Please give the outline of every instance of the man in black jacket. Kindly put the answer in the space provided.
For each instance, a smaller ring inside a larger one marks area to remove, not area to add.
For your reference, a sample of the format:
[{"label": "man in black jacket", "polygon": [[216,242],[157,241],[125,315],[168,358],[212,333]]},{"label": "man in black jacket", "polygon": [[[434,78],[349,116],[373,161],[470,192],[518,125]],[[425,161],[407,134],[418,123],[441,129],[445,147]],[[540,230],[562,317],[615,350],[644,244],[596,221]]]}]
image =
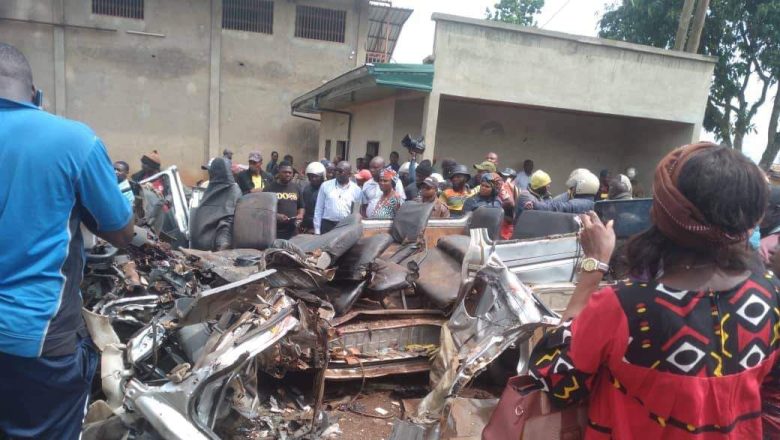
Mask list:
[{"label": "man in black jacket", "polygon": [[262,192],[267,185],[272,181],[272,177],[262,169],[263,159],[261,153],[256,151],[250,153],[248,158],[249,168],[241,172],[237,176],[237,182],[241,190],[243,195],[254,192]]}]

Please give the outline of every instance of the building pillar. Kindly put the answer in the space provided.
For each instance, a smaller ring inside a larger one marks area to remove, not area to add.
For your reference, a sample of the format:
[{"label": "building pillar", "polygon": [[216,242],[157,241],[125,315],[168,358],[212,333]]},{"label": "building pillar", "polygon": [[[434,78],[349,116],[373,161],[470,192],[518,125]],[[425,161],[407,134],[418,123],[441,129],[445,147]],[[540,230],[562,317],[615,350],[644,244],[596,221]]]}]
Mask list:
[{"label": "building pillar", "polygon": [[208,135],[209,137],[207,147],[204,153],[204,164],[212,157],[221,156],[220,147],[220,82],[221,66],[222,0],[211,0],[210,52],[209,107],[209,124]]},{"label": "building pillar", "polygon": [[355,66],[360,67],[366,63],[366,57],[367,53],[366,49],[368,30],[370,25],[369,20],[370,5],[368,0],[357,0],[356,3],[357,18],[358,18],[355,47]]},{"label": "building pillar", "polygon": [[432,92],[426,96],[424,103],[422,130],[426,147],[425,151],[423,155],[423,159],[428,159],[432,161],[434,156],[439,112],[440,100],[440,94]]},{"label": "building pillar", "polygon": [[52,4],[52,18],[54,22],[59,24],[52,27],[53,37],[53,57],[54,85],[53,96],[54,113],[61,116],[66,116],[66,85],[65,62],[65,47],[64,34],[65,30],[64,25],[65,24],[63,0],[54,0]]}]

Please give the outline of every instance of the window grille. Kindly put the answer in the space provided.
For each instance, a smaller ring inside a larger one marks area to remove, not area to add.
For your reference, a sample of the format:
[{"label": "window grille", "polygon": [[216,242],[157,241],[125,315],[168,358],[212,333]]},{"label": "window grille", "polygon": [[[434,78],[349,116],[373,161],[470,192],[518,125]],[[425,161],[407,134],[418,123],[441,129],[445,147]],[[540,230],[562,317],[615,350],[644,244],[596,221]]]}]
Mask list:
[{"label": "window grille", "polygon": [[346,16],[346,11],[315,7],[298,5],[296,8],[295,37],[343,43],[345,40]]},{"label": "window grille", "polygon": [[144,20],[144,0],[92,0],[92,13],[95,14],[129,18]]},{"label": "window grille", "polygon": [[347,142],[339,140],[336,144],[336,156],[340,157],[342,161],[343,160],[348,160]]},{"label": "window grille", "polygon": [[366,147],[366,156],[371,158],[375,157],[379,155],[380,142],[374,141],[368,141]]},{"label": "window grille", "polygon": [[222,25],[223,29],[228,29],[269,34],[273,34],[273,16],[274,2],[271,0],[224,0],[223,4],[222,21]]}]

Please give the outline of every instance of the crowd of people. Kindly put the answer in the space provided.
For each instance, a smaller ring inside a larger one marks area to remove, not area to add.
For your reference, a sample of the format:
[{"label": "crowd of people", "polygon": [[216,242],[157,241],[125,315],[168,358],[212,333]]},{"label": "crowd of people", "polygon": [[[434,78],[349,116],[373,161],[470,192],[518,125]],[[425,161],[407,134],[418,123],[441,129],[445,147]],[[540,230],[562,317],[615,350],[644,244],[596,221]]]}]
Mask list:
[{"label": "crowd of people", "polygon": [[[288,154],[280,161],[278,151],[271,152],[271,160],[266,165],[262,154],[256,150],[248,154],[247,165],[233,164],[233,152],[225,149],[221,158],[213,159],[202,167],[210,172],[210,179],[204,182],[208,201],[219,200],[226,205],[234,207],[237,200],[213,197],[211,193],[224,190],[224,178],[214,181],[212,173],[220,176],[226,162],[240,191],[229,192],[237,196],[258,192],[272,192],[277,194],[277,237],[288,239],[300,232],[320,234],[328,231],[353,212],[359,212],[366,219],[393,219],[403,203],[409,200],[433,204],[432,218],[458,218],[484,206],[503,210],[501,238],[512,238],[514,220],[526,210],[584,213],[590,211],[597,200],[622,200],[645,196],[632,167],[624,173],[613,177],[608,170],[601,170],[598,176],[584,168],[573,170],[565,182],[566,191],[555,196],[551,191],[552,178],[545,170],[535,169],[533,160],[525,160],[519,173],[511,168],[499,169],[499,157],[494,151],[487,153],[483,161],[470,167],[445,158],[439,166],[426,158],[418,163],[413,153],[407,162],[401,163],[399,152],[391,152],[388,163],[382,157],[358,158],[354,169],[349,161],[324,159],[308,164],[302,174],[293,165],[293,157]],[[140,171],[128,180],[129,166],[124,162],[114,163],[121,191],[131,200],[135,183],[160,171],[160,154],[156,151],[142,156]],[[215,228],[218,222],[195,222],[208,228]],[[223,239],[220,245],[213,243],[212,250],[226,246]],[[219,210],[227,217],[232,217],[227,211]],[[213,235],[211,231],[205,231],[206,235]]]}]

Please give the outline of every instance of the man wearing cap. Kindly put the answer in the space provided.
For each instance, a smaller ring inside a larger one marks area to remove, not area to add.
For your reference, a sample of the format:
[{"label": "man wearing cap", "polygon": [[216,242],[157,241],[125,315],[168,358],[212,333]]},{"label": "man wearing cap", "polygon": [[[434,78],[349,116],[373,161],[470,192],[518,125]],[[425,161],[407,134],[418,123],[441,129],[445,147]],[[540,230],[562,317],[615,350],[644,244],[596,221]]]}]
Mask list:
[{"label": "man wearing cap", "polygon": [[426,178],[430,177],[433,172],[432,166],[425,162],[421,162],[415,169],[415,181],[408,184],[404,189],[406,195],[406,199],[409,200],[416,198],[421,187],[422,183]]},{"label": "man wearing cap", "polygon": [[141,170],[135,173],[131,177],[134,182],[140,182],[160,172],[161,168],[161,161],[159,153],[155,150],[150,153],[144,154],[141,159]]},{"label": "man wearing cap", "polygon": [[450,169],[450,177],[451,187],[443,190],[440,199],[447,207],[451,216],[456,218],[463,216],[463,208],[465,201],[471,195],[466,183],[470,178],[469,170],[465,165],[457,164]]},{"label": "man wearing cap", "polygon": [[490,161],[486,160],[485,161],[472,165],[476,171],[476,173],[469,182],[469,186],[472,191],[472,194],[476,194],[479,190],[481,179],[483,174],[488,173],[496,173],[496,164]]},{"label": "man wearing cap", "polygon": [[529,184],[527,189],[520,192],[518,199],[516,216],[526,209],[530,210],[534,209],[534,202],[543,201],[547,200],[551,198],[550,193],[551,178],[547,173],[542,170],[537,170],[531,175]]},{"label": "man wearing cap", "polygon": [[418,195],[415,199],[415,201],[425,203],[433,203],[434,205],[430,219],[431,218],[450,218],[450,213],[448,207],[439,199],[438,195],[440,182],[435,177],[431,176],[424,179],[421,183]]},{"label": "man wearing cap", "polygon": [[239,186],[243,194],[258,192],[262,192],[267,185],[272,181],[272,177],[262,169],[263,159],[261,153],[257,151],[254,151],[249,154],[248,158],[249,168],[239,173],[236,179]]}]

